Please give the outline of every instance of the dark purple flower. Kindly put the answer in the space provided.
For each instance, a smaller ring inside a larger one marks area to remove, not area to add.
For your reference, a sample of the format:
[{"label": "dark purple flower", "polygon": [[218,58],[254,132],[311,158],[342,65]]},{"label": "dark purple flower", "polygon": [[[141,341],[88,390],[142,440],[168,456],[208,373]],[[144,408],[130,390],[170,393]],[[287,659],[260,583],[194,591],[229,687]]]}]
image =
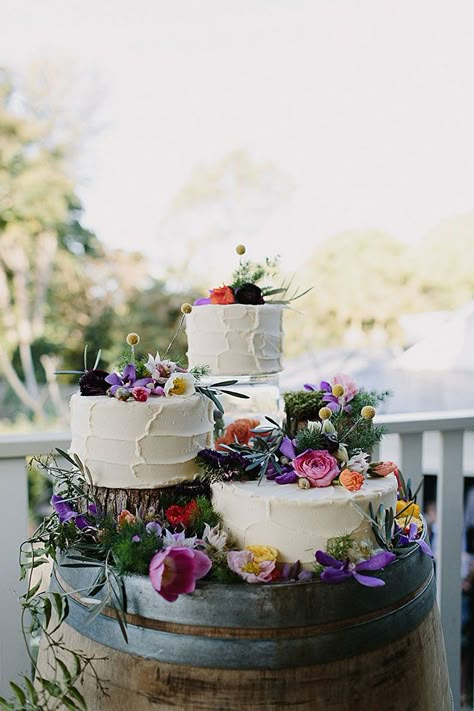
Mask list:
[{"label": "dark purple flower", "polygon": [[413,521],[409,526],[407,533],[400,533],[401,531],[400,527],[396,524],[396,528],[395,532],[400,534],[398,539],[397,546],[407,546],[413,544],[418,545],[421,551],[433,559],[435,558],[432,550],[428,543],[418,536],[418,527]]},{"label": "dark purple flower", "polygon": [[284,471],[274,479],[276,483],[281,485],[288,484],[296,483],[298,479],[298,476],[294,469],[285,466],[286,471]]},{"label": "dark purple flower", "polygon": [[311,571],[307,571],[302,569],[300,561],[299,560],[294,563],[277,563],[277,568],[280,574],[278,579],[284,581],[308,581],[312,579],[313,575]]},{"label": "dark purple flower", "polygon": [[368,587],[380,587],[385,585],[385,582],[379,578],[359,574],[362,572],[380,570],[396,560],[396,554],[387,551],[383,551],[374,555],[370,559],[362,561],[356,564],[352,563],[348,559],[341,561],[323,551],[319,550],[315,554],[317,562],[325,568],[320,577],[323,582],[334,583],[339,583],[352,577],[361,584]]},{"label": "dark purple flower", "polygon": [[136,369],[134,364],[129,363],[124,369],[122,374],[115,372],[109,375],[105,378],[105,382],[111,386],[108,391],[110,395],[114,395],[118,388],[124,388],[128,390],[131,390],[136,387],[144,387],[153,382],[152,377],[141,378],[137,379],[136,373]]},{"label": "dark purple flower", "polygon": [[199,298],[194,301],[194,305],[197,306],[202,305],[206,305],[211,303],[211,299],[208,297],[202,297],[204,298]]},{"label": "dark purple flower", "polygon": [[96,396],[105,395],[109,386],[105,379],[110,375],[107,371],[100,369],[93,369],[95,370],[86,371],[81,377],[79,381],[79,386],[81,395],[86,396]]},{"label": "dark purple flower", "polygon": [[256,284],[246,283],[235,289],[234,294],[236,303],[254,305],[265,304],[261,289]]}]

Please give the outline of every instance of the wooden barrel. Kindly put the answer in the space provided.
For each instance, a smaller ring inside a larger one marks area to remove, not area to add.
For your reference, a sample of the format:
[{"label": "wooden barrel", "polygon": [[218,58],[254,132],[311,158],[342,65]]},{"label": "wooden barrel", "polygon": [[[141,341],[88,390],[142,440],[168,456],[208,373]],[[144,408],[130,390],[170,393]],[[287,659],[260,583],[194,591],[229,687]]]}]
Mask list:
[{"label": "wooden barrel", "polygon": [[[429,558],[416,549],[384,570],[385,588],[363,588],[354,579],[335,586],[319,582],[227,585],[201,584],[193,595],[182,595],[175,603],[168,603],[155,592],[146,577],[130,576],[126,582],[128,605],[128,645],[123,638],[113,612],[107,608],[87,625],[90,608],[77,592],[71,594],[69,615],[61,633],[66,646],[108,659],[96,663],[97,672],[108,688],[108,697],[99,695],[93,677],[86,677],[81,690],[87,701],[89,711],[112,711],[125,708],[141,711],[152,709],[207,710],[290,709],[322,711],[451,711],[452,705],[442,633],[436,605],[433,566]],[[84,590],[92,582],[95,570],[67,568],[59,564],[53,573],[52,590],[65,591]]]}]

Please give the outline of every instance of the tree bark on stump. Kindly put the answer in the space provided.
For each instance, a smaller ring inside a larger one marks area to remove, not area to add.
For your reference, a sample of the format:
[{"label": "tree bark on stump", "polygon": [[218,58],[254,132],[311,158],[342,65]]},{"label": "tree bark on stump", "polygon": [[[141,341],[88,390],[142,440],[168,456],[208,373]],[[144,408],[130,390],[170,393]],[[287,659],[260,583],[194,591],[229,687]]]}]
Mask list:
[{"label": "tree bark on stump", "polygon": [[175,486],[149,489],[124,489],[93,486],[90,492],[105,515],[109,514],[115,517],[124,509],[143,518],[148,514],[154,515],[174,503],[184,503],[200,495],[210,495],[209,485],[199,482],[187,482]]}]

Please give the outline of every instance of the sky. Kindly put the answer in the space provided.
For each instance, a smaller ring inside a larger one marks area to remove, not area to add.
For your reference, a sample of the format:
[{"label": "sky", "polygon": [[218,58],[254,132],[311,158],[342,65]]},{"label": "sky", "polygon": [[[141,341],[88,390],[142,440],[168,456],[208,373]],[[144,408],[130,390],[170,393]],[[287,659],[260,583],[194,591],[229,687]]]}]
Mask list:
[{"label": "sky", "polygon": [[[418,240],[444,218],[474,211],[474,42],[474,3],[470,0],[205,0],[67,0],[0,0],[2,15],[0,63],[21,70],[37,59],[72,62],[84,78],[101,87],[98,114],[100,130],[86,142],[82,158],[80,193],[86,209],[85,220],[109,246],[143,250],[156,273],[179,260],[186,243],[186,229],[170,244],[161,230],[171,202],[196,167],[216,163],[235,150],[245,150],[254,162],[272,162],[292,187],[288,197],[279,199],[254,230],[243,228],[228,239],[248,244],[253,257],[279,253],[288,267],[297,270],[321,241],[344,229],[380,229],[408,242]],[[217,249],[200,267],[217,269],[222,255]]]}]

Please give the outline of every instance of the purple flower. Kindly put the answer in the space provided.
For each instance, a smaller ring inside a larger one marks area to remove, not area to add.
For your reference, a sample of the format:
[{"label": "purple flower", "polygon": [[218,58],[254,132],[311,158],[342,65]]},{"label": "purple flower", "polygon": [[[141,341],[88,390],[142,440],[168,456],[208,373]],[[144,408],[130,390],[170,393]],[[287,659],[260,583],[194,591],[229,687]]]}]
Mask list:
[{"label": "purple flower", "polygon": [[280,574],[278,580],[285,581],[302,581],[306,582],[312,579],[313,575],[311,571],[303,570],[299,560],[294,563],[278,563],[277,566]]},{"label": "purple flower", "polygon": [[146,524],[146,531],[148,534],[155,535],[158,537],[160,537],[162,533],[162,528],[160,524],[157,522],[153,521]]},{"label": "purple flower", "polygon": [[[61,523],[65,523],[73,520],[78,529],[83,530],[89,528],[93,528],[85,516],[75,511],[70,503],[57,495],[53,495],[50,501],[51,505],[57,514]],[[89,506],[89,511],[91,514],[91,508],[95,506],[93,504]]]},{"label": "purple flower", "polygon": [[318,550],[315,555],[317,562],[321,564],[325,568],[320,577],[323,582],[334,583],[339,583],[352,577],[361,584],[368,587],[380,587],[385,585],[385,582],[379,578],[360,574],[361,572],[368,571],[380,570],[396,560],[396,554],[387,551],[383,551],[374,555],[370,559],[362,561],[358,563],[351,563],[348,559],[341,561],[336,559],[324,551]]},{"label": "purple flower", "polygon": [[135,543],[140,543],[141,541],[142,540],[140,535],[136,534],[132,536],[131,541]]},{"label": "purple flower", "polygon": [[194,301],[194,305],[197,306],[202,305],[206,305],[211,303],[211,301],[210,297],[202,297],[204,298],[199,298]]},{"label": "purple flower", "polygon": [[[333,377],[332,383],[322,380],[318,387],[311,384],[305,384],[304,389],[311,391],[321,391],[325,393],[322,399],[326,406],[337,414],[341,409],[345,412],[350,413],[353,408],[348,404],[357,392],[357,387],[354,381],[348,376],[344,374],[339,374]],[[342,385],[345,394],[340,397],[333,395],[332,390],[334,385]]]},{"label": "purple flower", "polygon": [[[273,480],[279,485],[294,483],[297,481],[298,477],[295,471],[294,471],[291,463],[280,465],[280,471],[278,471],[274,464],[270,462],[266,472],[267,479]],[[293,460],[296,455],[295,449],[292,441],[286,436],[284,436],[280,445],[279,452],[289,460]]]},{"label": "purple flower", "polygon": [[111,386],[108,391],[113,396],[118,388],[124,388],[131,391],[134,387],[144,387],[153,382],[152,378],[149,377],[137,379],[135,364],[128,364],[124,369],[121,375],[115,372],[107,376],[104,380]]},{"label": "purple flower", "polygon": [[421,551],[425,554],[434,559],[434,555],[432,550],[428,543],[418,536],[418,527],[413,521],[409,526],[407,533],[401,533],[400,527],[396,524],[395,534],[400,533],[397,544],[399,546],[407,546],[413,544],[418,545]]},{"label": "purple flower", "polygon": [[152,558],[149,568],[149,575],[152,585],[157,592],[169,602],[175,601],[181,593],[190,593],[194,592],[197,580],[205,576],[212,567],[212,563],[206,554],[201,551],[185,547],[171,547],[158,552]]},{"label": "purple flower", "polygon": [[50,503],[53,508],[58,515],[60,522],[64,523],[77,518],[78,514],[73,508],[70,503],[63,499],[57,495],[53,495],[50,501]]}]

